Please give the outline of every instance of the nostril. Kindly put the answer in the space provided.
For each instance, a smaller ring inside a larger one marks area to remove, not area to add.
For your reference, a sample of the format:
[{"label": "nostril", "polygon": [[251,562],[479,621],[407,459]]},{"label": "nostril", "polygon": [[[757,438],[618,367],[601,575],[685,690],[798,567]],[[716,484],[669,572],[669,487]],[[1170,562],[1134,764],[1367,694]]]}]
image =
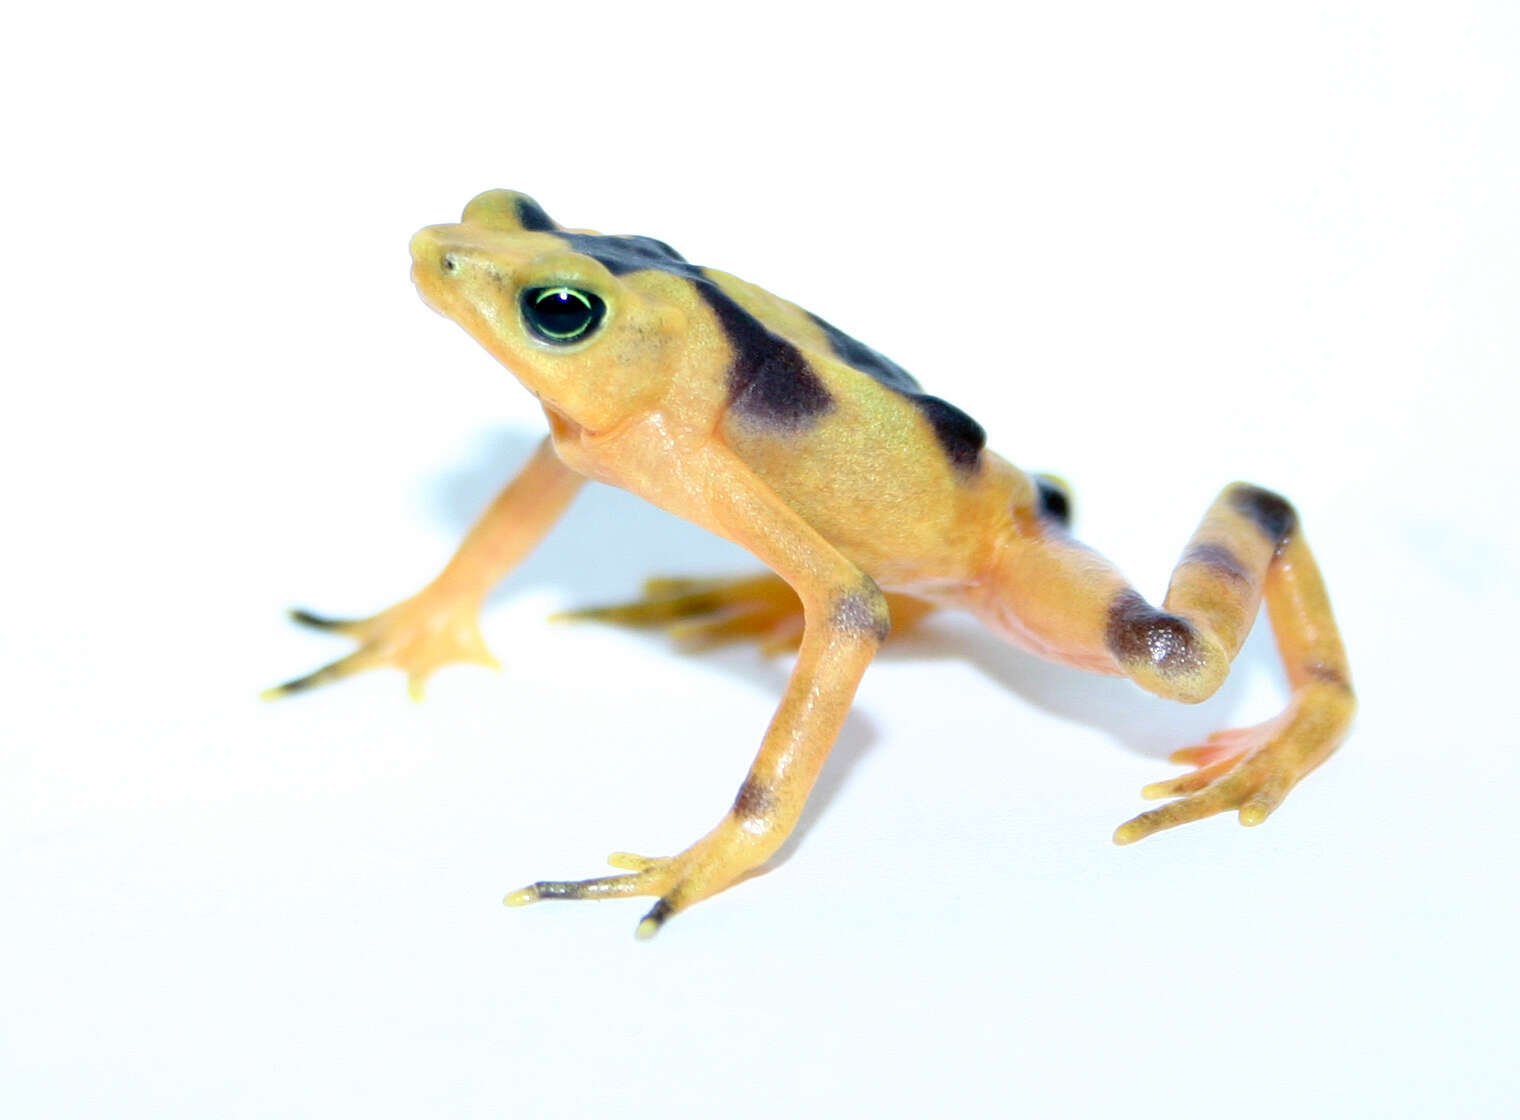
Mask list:
[{"label": "nostril", "polygon": [[457,271],[458,265],[453,255],[447,254],[442,257],[441,266],[444,271],[451,273]]}]

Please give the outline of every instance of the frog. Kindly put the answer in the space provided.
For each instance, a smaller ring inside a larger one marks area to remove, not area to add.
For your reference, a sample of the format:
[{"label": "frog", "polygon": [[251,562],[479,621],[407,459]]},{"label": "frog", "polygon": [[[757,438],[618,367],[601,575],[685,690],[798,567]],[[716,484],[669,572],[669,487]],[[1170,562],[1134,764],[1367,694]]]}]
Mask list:
[{"label": "frog", "polygon": [[674,856],[610,855],[611,876],[534,882],[505,896],[509,906],[564,899],[650,898],[635,935],[648,939],[673,916],[764,868],[793,832],[868,668],[886,640],[939,609],[966,612],[1013,645],[1067,667],[1127,679],[1157,697],[1194,705],[1218,691],[1264,604],[1289,688],[1285,709],[1259,725],[1222,731],[1169,756],[1185,772],[1145,786],[1142,797],[1166,802],[1117,827],[1119,845],[1229,810],[1246,826],[1259,825],[1345,738],[1357,707],[1346,652],[1296,508],[1278,493],[1244,481],[1223,486],[1191,535],[1158,607],[1134,590],[1114,565],[1072,535],[1072,490],[1058,475],[1025,472],[987,448],[984,428],[890,359],[801,307],[717,268],[693,265],[663,240],[561,226],[528,194],[492,189],[470,200],[457,223],[428,226],[411,238],[412,278],[424,302],[459,325],[514,375],[542,407],[548,433],[424,589],[367,618],[337,619],[297,609],[294,620],[356,641],[348,655],[266,692],[285,698],[380,666],[403,669],[415,698],[432,672],[454,661],[498,665],[478,627],[485,596],[541,541],[588,479],[622,488],[749,551],[766,570],[752,577],[651,579],[632,601],[566,612],[570,618],[665,629],[693,643],[746,640],[796,656],[778,706],[734,798],[711,830]]}]

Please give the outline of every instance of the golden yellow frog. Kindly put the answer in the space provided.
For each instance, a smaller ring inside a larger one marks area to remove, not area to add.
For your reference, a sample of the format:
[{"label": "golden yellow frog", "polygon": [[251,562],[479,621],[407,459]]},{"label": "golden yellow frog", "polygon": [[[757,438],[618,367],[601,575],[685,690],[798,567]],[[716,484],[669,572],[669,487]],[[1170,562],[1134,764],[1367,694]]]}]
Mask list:
[{"label": "golden yellow frog", "polygon": [[694,627],[710,637],[756,636],[771,648],[796,647],[798,660],[754,763],[720,822],[687,850],[665,859],[613,854],[618,876],[535,883],[506,897],[512,906],[550,898],[655,897],[637,932],[649,937],[672,915],[728,886],[772,857],[791,832],[845,718],[862,675],[894,625],[901,629],[939,606],[969,611],[1016,645],[1069,666],[1128,677],[1153,694],[1191,704],[1219,688],[1264,599],[1292,691],[1286,711],[1257,727],[1221,732],[1172,756],[1192,772],[1145,788],[1145,797],[1177,798],[1120,826],[1118,843],[1233,808],[1246,825],[1259,824],[1342,740],[1355,710],[1350,674],[1324,586],[1292,505],[1249,483],[1225,486],[1191,538],[1159,609],[1148,604],[1110,564],[1068,534],[1070,495],[1056,477],[1027,474],[985,448],[983,429],[961,410],[925,392],[903,368],[801,308],[722,271],[693,265],[660,240],[561,228],[527,195],[493,190],[470,201],[459,223],[425,228],[412,239],[413,278],[426,302],[465,328],[542,403],[550,434],[481,518],[444,570],[419,593],[368,619],[344,622],[295,611],[297,620],[356,638],[354,653],[268,693],[282,696],[380,665],[405,669],[415,695],[430,672],[452,660],[494,663],[477,629],[485,594],[546,534],[587,477],[624,488],[748,549],[774,574],[741,580],[653,580],[638,603],[574,613],[618,623]]}]

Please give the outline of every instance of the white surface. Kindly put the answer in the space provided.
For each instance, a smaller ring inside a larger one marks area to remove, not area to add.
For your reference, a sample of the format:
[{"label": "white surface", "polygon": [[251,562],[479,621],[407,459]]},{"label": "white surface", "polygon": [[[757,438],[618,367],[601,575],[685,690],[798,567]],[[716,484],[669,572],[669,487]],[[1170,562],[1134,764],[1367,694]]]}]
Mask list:
[{"label": "white surface", "polygon": [[[1015,5],[1005,14],[830,15],[828,7],[500,4],[415,18],[266,4],[235,18],[195,5],[13,15],[9,21],[3,439],[8,605],[0,645],[0,1113],[8,1117],[806,1115],[1500,1116],[1516,1098],[1515,601],[1520,152],[1514,4],[1447,5]],[[1199,710],[1154,703],[1129,685],[1044,667],[950,618],[888,652],[873,669],[785,864],[675,919],[651,945],[630,937],[645,902],[501,908],[504,892],[539,877],[596,875],[610,850],[677,851],[723,812],[756,746],[787,669],[746,649],[686,658],[655,638],[544,623],[550,609],[629,594],[646,573],[747,569],[744,556],[622,494],[593,488],[491,606],[486,631],[508,671],[449,670],[416,707],[388,674],[270,707],[255,692],[344,648],[281,622],[286,605],[364,613],[418,586],[542,431],[527,396],[465,336],[418,304],[407,282],[406,237],[490,185],[528,189],[562,222],[651,235],[808,305],[894,357],[985,423],[998,451],[1075,483],[1081,532],[1155,596],[1212,493],[1236,476],[1279,488],[1296,500],[1331,585],[1365,706],[1352,740],[1259,830],[1216,818],[1119,850],[1108,839],[1177,745],[1273,712],[1283,691],[1264,633],[1222,695]]]}]

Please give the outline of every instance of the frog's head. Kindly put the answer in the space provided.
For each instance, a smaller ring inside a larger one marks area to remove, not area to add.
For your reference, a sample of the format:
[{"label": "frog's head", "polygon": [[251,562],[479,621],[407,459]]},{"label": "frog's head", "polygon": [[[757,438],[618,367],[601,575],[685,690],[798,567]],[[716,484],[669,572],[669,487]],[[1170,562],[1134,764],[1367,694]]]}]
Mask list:
[{"label": "frog's head", "polygon": [[680,354],[675,342],[686,319],[681,304],[682,276],[695,270],[665,244],[648,238],[605,236],[561,229],[528,195],[497,189],[478,196],[467,205],[459,223],[427,227],[412,238],[413,279],[426,303],[461,325],[542,400],[592,432],[603,432],[656,403],[668,387]]}]

